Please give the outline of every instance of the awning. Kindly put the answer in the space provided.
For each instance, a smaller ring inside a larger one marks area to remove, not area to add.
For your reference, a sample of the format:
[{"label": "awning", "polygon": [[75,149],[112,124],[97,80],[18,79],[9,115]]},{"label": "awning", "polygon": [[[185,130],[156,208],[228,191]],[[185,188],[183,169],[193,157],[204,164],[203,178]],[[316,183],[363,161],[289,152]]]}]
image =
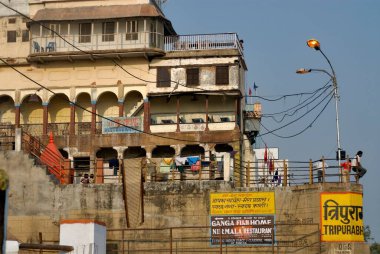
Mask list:
[{"label": "awning", "polygon": [[88,20],[111,19],[123,18],[136,17],[160,17],[165,18],[162,12],[153,5],[149,4],[139,4],[135,5],[122,5],[100,6],[87,6],[71,8],[47,8],[39,10],[32,18],[36,21],[58,21],[81,20]]}]

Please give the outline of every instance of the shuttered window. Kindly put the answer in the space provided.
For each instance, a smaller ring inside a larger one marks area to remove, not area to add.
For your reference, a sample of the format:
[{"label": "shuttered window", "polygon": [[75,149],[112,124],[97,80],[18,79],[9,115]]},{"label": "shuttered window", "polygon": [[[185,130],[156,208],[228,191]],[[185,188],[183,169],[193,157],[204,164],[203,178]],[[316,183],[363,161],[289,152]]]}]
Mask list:
[{"label": "shuttered window", "polygon": [[190,68],[186,70],[187,78],[187,85],[190,86],[198,86],[199,84],[199,68]]},{"label": "shuttered window", "polygon": [[170,87],[171,85],[171,81],[170,68],[166,67],[159,67],[157,70],[157,87]]},{"label": "shuttered window", "polygon": [[16,42],[16,31],[7,31],[7,42],[10,43]]},{"label": "shuttered window", "polygon": [[225,85],[229,84],[229,67],[227,66],[217,66],[216,69],[216,85]]}]

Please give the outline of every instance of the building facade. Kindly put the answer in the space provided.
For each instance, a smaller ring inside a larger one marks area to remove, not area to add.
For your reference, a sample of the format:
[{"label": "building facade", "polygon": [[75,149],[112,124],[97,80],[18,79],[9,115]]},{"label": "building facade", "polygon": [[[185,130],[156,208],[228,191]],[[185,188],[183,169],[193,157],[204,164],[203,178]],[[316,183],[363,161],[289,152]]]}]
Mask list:
[{"label": "building facade", "polygon": [[160,8],[161,1],[143,0],[108,0],[99,5],[99,1],[29,1],[28,15],[17,13],[3,17],[1,47],[8,49],[0,56],[5,60],[0,67],[0,77],[2,84],[0,91],[0,120],[3,125],[11,124],[34,137],[40,138],[44,144],[48,143],[48,134],[52,132],[57,146],[64,157],[72,160],[74,168],[83,167],[92,174],[96,159],[110,160],[140,157],[153,158],[196,156],[209,160],[212,156],[221,157],[226,153],[233,154],[232,158],[240,162],[250,148],[249,142],[244,142],[243,126],[244,92],[245,73],[247,69],[244,59],[242,42],[235,33],[196,35],[178,35]]}]

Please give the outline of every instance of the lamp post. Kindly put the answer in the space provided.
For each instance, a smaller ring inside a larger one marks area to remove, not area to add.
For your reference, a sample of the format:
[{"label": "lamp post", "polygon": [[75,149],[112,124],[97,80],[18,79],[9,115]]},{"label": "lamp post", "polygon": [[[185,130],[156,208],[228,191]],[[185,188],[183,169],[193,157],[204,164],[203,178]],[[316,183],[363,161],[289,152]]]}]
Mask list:
[{"label": "lamp post", "polygon": [[331,78],[333,85],[334,96],[335,100],[336,120],[337,142],[337,151],[338,167],[340,167],[341,157],[342,156],[341,151],[342,151],[341,147],[340,138],[339,117],[338,103],[339,99],[338,90],[338,86],[335,72],[331,63],[327,56],[323,52],[320,47],[320,43],[316,39],[312,39],[307,41],[307,45],[311,48],[314,48],[315,50],[320,52],[327,61],[331,69],[331,73],[325,70],[321,69],[299,69],[295,72],[298,74],[304,74],[312,72],[322,72],[326,74]]}]

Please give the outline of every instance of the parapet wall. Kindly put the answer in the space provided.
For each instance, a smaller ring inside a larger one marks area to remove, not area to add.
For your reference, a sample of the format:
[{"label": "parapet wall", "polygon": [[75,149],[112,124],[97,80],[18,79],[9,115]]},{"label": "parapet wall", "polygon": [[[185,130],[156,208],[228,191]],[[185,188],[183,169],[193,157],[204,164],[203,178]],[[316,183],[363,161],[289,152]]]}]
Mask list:
[{"label": "parapet wall", "polygon": [[[118,184],[58,185],[48,176],[43,168],[34,166],[34,162],[28,156],[18,152],[0,153],[0,165],[7,173],[10,179],[8,225],[8,239],[38,244],[40,231],[44,241],[59,242],[59,224],[62,219],[93,219],[106,223],[107,230],[126,228],[126,216],[123,198],[123,186]],[[320,193],[325,192],[337,193],[344,192],[362,193],[362,186],[358,184],[342,183],[329,183],[286,187],[266,188],[234,188],[233,184],[222,181],[184,181],[180,182],[145,183],[144,188],[144,206],[140,212],[144,214],[144,221],[136,228],[157,229],[177,227],[208,227],[210,223],[210,193],[231,192],[274,192],[275,200],[275,223],[281,225],[277,229],[279,233],[288,233],[305,230],[299,225],[313,230],[319,226],[321,210],[320,199]],[[299,252],[300,253],[319,253],[338,254],[369,253],[367,246],[361,243],[348,243],[323,243],[309,251]],[[307,240],[303,240],[297,245],[307,244]],[[209,229],[204,232],[209,235]],[[343,249],[347,252],[338,252]],[[149,234],[147,229],[144,234]],[[112,238],[112,233],[107,235]]]}]

